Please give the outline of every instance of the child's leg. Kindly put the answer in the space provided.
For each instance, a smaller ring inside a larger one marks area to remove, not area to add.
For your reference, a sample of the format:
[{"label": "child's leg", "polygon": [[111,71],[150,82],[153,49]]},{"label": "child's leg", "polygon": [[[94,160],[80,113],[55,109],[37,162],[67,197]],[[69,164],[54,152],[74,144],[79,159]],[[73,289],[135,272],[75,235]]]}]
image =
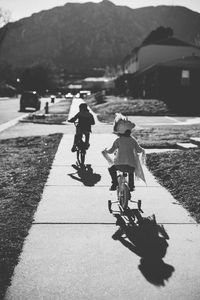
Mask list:
[{"label": "child's leg", "polygon": [[131,191],[134,190],[135,186],[134,185],[134,172],[130,173],[129,172],[129,176],[128,181],[129,187]]},{"label": "child's leg", "polygon": [[77,134],[75,134],[74,137],[73,145],[71,149],[72,152],[75,152],[76,150],[77,138]]},{"label": "child's leg", "polygon": [[85,136],[85,141],[87,149],[89,146],[89,144],[90,132],[84,132]]},{"label": "child's leg", "polygon": [[78,127],[77,126],[76,131],[74,142],[76,146],[80,140],[82,140],[83,133],[81,129]]},{"label": "child's leg", "polygon": [[82,133],[78,130],[77,129],[75,136],[74,135],[74,140],[73,145],[71,151],[74,152],[76,151],[76,145],[77,145],[79,140],[82,139]]},{"label": "child's leg", "polygon": [[116,190],[116,188],[118,185],[117,175],[117,171],[115,165],[111,166],[113,167],[108,168],[108,170],[112,180],[112,185],[110,189],[112,190]]}]

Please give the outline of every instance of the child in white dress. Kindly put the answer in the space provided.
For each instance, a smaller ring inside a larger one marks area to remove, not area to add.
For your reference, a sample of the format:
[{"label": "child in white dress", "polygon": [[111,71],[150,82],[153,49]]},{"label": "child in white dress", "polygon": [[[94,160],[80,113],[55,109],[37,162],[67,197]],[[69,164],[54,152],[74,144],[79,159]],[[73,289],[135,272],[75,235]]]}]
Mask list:
[{"label": "child in white dress", "polygon": [[145,181],[144,174],[140,162],[138,154],[140,153],[144,156],[146,151],[140,146],[135,138],[131,136],[131,131],[135,126],[135,124],[129,121],[124,117],[125,119],[122,118],[116,122],[115,122],[114,126],[114,130],[119,137],[114,141],[112,146],[108,149],[103,150],[102,154],[110,154],[115,153],[114,164],[108,169],[112,180],[112,184],[109,190],[116,190],[118,184],[117,177],[117,170],[122,169],[127,170],[129,174],[129,187],[131,192],[135,189],[134,182],[134,172],[137,178],[138,177]]}]

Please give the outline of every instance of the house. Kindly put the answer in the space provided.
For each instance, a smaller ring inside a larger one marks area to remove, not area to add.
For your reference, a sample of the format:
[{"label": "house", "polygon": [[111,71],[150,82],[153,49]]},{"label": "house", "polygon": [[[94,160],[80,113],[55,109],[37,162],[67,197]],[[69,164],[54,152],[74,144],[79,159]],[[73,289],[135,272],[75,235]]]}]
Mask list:
[{"label": "house", "polygon": [[144,44],[134,49],[123,61],[123,75],[116,79],[116,92],[132,96],[135,98],[158,99],[163,100],[176,109],[180,111],[180,107],[184,110],[190,110],[194,111],[198,106],[198,99],[200,96],[200,48],[178,39],[174,37],[170,37],[150,44]]},{"label": "house", "polygon": [[200,114],[199,104],[200,100],[200,56],[193,55],[155,64],[147,68],[137,72],[133,74],[129,74],[129,87],[131,90],[131,94],[136,98],[159,99],[163,100],[169,104],[174,110],[182,111],[193,112]]},{"label": "house", "polygon": [[84,88],[85,89],[93,91],[97,91],[104,90],[108,93],[114,89],[115,85],[115,78],[111,77],[89,77],[82,80],[82,84]]},{"label": "house", "polygon": [[200,48],[196,47],[196,46],[180,40],[174,37],[168,37],[168,38],[154,42],[154,43],[142,45],[132,50],[131,54],[126,57],[123,62],[123,72],[126,74],[132,74],[138,71],[142,71],[150,66],[155,64],[169,61],[174,59],[178,59],[182,57],[192,56],[193,55],[200,56]]},{"label": "house", "polygon": [[0,85],[0,96],[3,97],[13,97],[17,95],[17,89],[14,87],[10,85],[5,82],[1,82]]},{"label": "house", "polygon": [[74,94],[81,91],[81,90],[85,90],[93,92],[96,92],[104,90],[107,94],[111,93],[114,90],[115,86],[115,78],[111,77],[87,77],[87,78],[79,80],[69,84],[67,87],[67,92],[72,92],[70,93]]}]

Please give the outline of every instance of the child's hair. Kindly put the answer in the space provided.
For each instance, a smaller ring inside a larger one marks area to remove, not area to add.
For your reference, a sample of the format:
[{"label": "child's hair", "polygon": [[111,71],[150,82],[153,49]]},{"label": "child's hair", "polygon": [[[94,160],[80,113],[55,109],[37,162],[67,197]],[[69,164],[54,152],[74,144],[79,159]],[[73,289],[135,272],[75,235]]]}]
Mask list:
[{"label": "child's hair", "polygon": [[127,129],[123,134],[119,133],[118,134],[119,136],[123,136],[128,137],[131,135],[131,130]]},{"label": "child's hair", "polygon": [[82,111],[88,111],[87,104],[85,103],[81,103],[79,106],[79,110]]}]

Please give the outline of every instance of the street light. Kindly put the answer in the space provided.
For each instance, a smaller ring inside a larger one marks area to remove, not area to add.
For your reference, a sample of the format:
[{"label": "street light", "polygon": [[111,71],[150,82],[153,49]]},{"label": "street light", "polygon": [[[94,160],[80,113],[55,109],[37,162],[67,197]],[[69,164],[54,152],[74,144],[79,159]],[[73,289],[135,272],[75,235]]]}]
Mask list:
[{"label": "street light", "polygon": [[20,78],[17,78],[16,81],[17,82],[16,86],[17,90],[17,94],[20,93],[20,85],[21,81]]}]

